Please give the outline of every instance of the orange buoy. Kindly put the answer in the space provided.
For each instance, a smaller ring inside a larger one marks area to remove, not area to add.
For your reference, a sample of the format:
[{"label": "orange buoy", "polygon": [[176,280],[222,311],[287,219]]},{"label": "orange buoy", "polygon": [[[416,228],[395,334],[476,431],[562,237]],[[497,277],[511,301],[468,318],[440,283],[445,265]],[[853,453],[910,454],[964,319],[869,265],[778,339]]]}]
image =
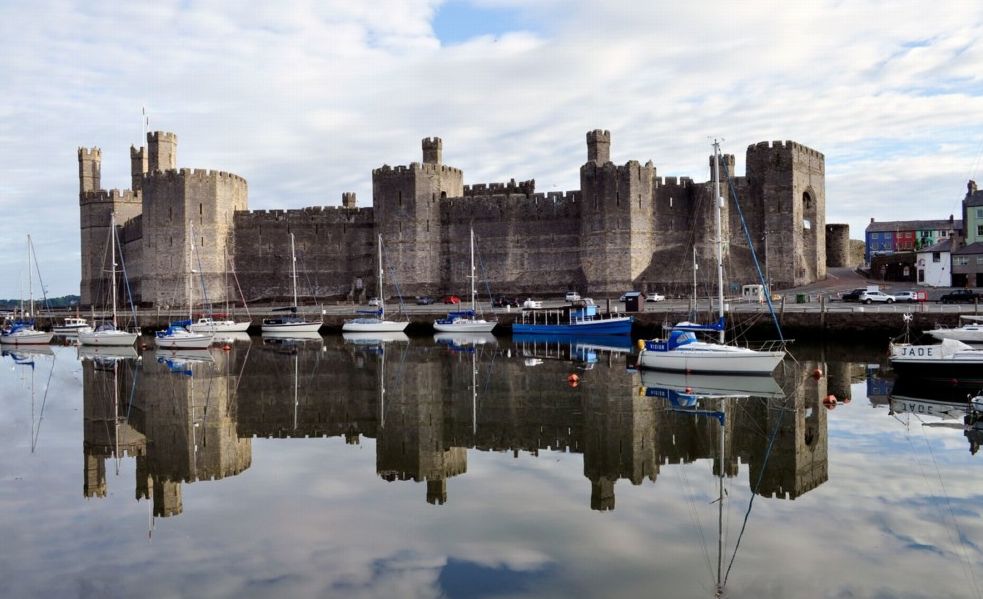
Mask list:
[{"label": "orange buoy", "polygon": [[686,393],[692,393],[692,388],[690,387],[686,387],[684,391]]},{"label": "orange buoy", "polygon": [[571,388],[575,388],[579,386],[579,382],[576,380],[570,380],[569,383],[568,383]]},{"label": "orange buoy", "polygon": [[815,368],[812,374],[813,378],[817,379],[822,378],[823,374],[822,370],[818,368]]},{"label": "orange buoy", "polygon": [[826,396],[824,401],[833,402],[831,403],[836,403],[838,400],[835,395],[831,394],[830,394]]},{"label": "orange buoy", "polygon": [[837,398],[831,394],[824,397],[822,401],[823,405],[829,410],[834,410],[837,404]]},{"label": "orange buoy", "polygon": [[576,373],[572,373],[568,375],[567,380],[570,383],[578,383],[580,379],[580,378]]},{"label": "orange buoy", "polygon": [[224,350],[222,351],[229,351],[231,350],[231,346],[229,344],[225,344],[222,349]]}]

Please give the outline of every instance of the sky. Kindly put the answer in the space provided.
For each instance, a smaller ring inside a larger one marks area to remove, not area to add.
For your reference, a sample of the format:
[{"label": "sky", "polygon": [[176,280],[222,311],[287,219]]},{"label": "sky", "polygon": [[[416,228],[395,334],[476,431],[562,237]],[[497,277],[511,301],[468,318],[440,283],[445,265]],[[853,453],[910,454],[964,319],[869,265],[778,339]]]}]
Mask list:
[{"label": "sky", "polygon": [[371,206],[371,169],[421,160],[420,139],[434,135],[444,139],[444,162],[463,169],[466,183],[535,179],[539,192],[579,188],[579,166],[586,160],[585,131],[610,129],[614,162],[653,160],[660,176],[687,176],[706,181],[710,137],[722,138],[724,151],[736,154],[738,175],[743,173],[746,146],[763,140],[791,139],[825,153],[827,222],[846,222],[857,239],[871,217],[884,220],[957,217],[967,180],[983,174],[983,4],[973,1],[908,2],[836,1],[663,2],[560,0],[423,0],[256,2],[169,0],[130,2],[40,0],[0,3],[0,209],[5,216],[0,248],[0,297],[18,297],[25,286],[25,235],[32,234],[48,295],[79,292],[78,146],[103,148],[102,185],[106,188],[129,188],[129,145],[143,143],[145,109],[150,128],[178,134],[178,167],[228,170],[248,179],[250,209],[340,205],[342,192],[356,191],[360,206]]}]

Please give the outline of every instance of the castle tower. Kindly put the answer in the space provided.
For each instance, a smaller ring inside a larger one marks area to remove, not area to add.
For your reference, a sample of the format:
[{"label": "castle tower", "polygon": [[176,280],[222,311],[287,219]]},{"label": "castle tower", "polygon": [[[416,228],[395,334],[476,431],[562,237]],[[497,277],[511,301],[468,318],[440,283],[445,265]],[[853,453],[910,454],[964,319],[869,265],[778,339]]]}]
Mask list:
[{"label": "castle tower", "polygon": [[610,150],[611,136],[610,131],[597,129],[586,133],[588,153],[588,162],[592,162],[596,164],[602,165],[610,161]]},{"label": "castle tower", "polygon": [[609,161],[610,145],[610,132],[595,130],[587,134],[588,160],[580,169],[581,188],[583,196],[581,212],[581,267],[589,286],[588,293],[615,294],[640,285],[643,272],[651,265],[654,241],[654,201],[656,168],[649,162],[643,166],[636,161],[630,161],[622,167]]},{"label": "castle tower", "polygon": [[80,194],[101,190],[101,151],[99,147],[91,148],[85,148],[79,147],[78,151]]},{"label": "castle tower", "polygon": [[423,162],[426,164],[442,164],[442,140],[438,137],[434,137],[432,138],[425,138],[422,140],[423,154]]},{"label": "castle tower", "polygon": [[80,291],[82,306],[91,306],[93,302],[108,303],[109,293],[108,260],[106,256],[111,219],[115,212],[117,226],[141,213],[139,201],[130,190],[101,190],[101,150],[97,148],[78,148],[79,170],[79,185],[81,270]]},{"label": "castle tower", "polygon": [[773,141],[749,146],[747,150],[747,180],[749,203],[757,214],[763,228],[762,235],[767,237],[767,253],[765,257],[773,287],[779,288],[803,285],[826,277],[825,174],[825,160],[823,154],[793,141]]},{"label": "castle tower", "polygon": [[172,170],[177,168],[176,154],[177,140],[175,133],[156,131],[147,133],[148,151],[149,156],[148,161],[148,172]]},{"label": "castle tower", "polygon": [[137,148],[132,145],[130,149],[131,167],[131,189],[135,192],[139,192],[141,188],[143,176],[148,172],[148,155],[147,150],[143,147]]},{"label": "castle tower", "polygon": [[[392,272],[404,295],[435,295],[443,292],[441,273],[441,237],[440,200],[447,197],[461,197],[463,193],[463,174],[461,170],[441,164],[442,141],[438,138],[425,138],[422,142],[424,162],[394,167],[386,165],[373,171],[373,206],[377,233],[384,238],[385,265],[387,273]],[[375,272],[365,274],[364,279],[368,287],[375,286]]]},{"label": "castle tower", "polygon": [[356,194],[353,192],[344,192],[342,195],[342,206],[347,209],[357,209],[357,203]]}]

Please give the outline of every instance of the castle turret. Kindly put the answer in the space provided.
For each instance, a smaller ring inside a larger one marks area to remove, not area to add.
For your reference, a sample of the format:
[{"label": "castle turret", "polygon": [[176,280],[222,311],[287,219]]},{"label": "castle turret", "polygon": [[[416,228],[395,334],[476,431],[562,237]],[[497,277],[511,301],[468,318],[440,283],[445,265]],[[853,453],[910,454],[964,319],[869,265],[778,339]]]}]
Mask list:
[{"label": "castle turret", "polygon": [[132,145],[130,149],[131,167],[131,189],[135,192],[140,190],[143,176],[148,172],[148,155],[147,150],[143,147],[137,148]]},{"label": "castle turret", "polygon": [[597,129],[586,133],[588,153],[588,162],[593,162],[600,165],[610,162],[610,150],[611,136],[610,131]]},{"label": "castle turret", "polygon": [[423,158],[423,162],[426,164],[440,164],[442,161],[442,140],[438,137],[431,138],[425,138],[422,140]]},{"label": "castle turret", "polygon": [[349,209],[357,209],[357,203],[356,194],[353,192],[344,192],[342,195],[342,207]]},{"label": "castle turret", "polygon": [[157,131],[155,132],[148,132],[147,137],[149,158],[148,163],[148,172],[172,170],[177,168],[176,155],[177,138],[175,133]]},{"label": "castle turret", "polygon": [[101,190],[101,150],[97,147],[91,148],[85,148],[79,147],[78,151],[80,194]]}]

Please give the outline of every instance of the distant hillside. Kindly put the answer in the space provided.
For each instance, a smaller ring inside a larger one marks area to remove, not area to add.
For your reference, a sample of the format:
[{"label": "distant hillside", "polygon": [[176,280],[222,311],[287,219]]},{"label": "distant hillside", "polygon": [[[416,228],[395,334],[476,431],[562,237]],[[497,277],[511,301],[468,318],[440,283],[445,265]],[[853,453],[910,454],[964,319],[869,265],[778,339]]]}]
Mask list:
[{"label": "distant hillside", "polygon": [[[67,295],[62,297],[50,298],[47,301],[47,305],[53,309],[77,306],[80,300],[80,295]],[[0,299],[0,310],[12,310],[20,307],[21,299]],[[36,307],[40,309],[44,308],[44,301],[36,298],[35,303]]]}]

